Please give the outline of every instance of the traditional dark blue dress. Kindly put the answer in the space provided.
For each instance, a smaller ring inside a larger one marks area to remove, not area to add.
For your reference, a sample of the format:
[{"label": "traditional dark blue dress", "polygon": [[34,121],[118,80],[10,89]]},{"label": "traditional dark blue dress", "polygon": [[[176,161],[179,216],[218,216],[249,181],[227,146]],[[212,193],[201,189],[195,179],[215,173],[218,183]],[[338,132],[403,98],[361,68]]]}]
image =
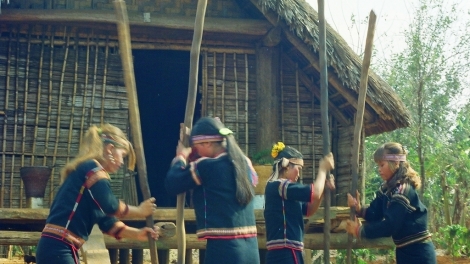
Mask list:
[{"label": "traditional dark blue dress", "polygon": [[[254,211],[253,201],[246,205],[239,205],[236,196],[236,184],[233,163],[225,152],[218,156],[213,158],[204,157],[192,162],[188,166],[183,160],[175,159],[167,175],[165,182],[168,193],[174,195],[193,189],[193,199],[196,221],[198,238],[207,240],[205,259],[205,264],[238,264],[243,263],[256,264],[260,263],[258,250],[257,233]],[[253,171],[247,172],[247,177],[251,177]]]},{"label": "traditional dark blue dress", "polygon": [[264,213],[266,229],[267,244],[266,244],[268,251],[266,255],[266,264],[280,263],[285,264],[299,264],[303,263],[303,258],[302,254],[304,246],[303,242],[304,230],[304,223],[303,216],[307,216],[313,213],[308,211],[309,203],[313,203],[313,185],[306,185],[290,181],[286,179],[279,179],[267,183],[265,191],[265,208]]},{"label": "traditional dark blue dress", "polygon": [[127,205],[123,202],[118,200],[112,192],[108,174],[95,160],[88,160],[78,165],[75,171],[69,174],[58,191],[51,206],[49,215],[46,221],[46,225],[42,233],[37,247],[36,256],[36,260],[38,264],[75,264],[80,263],[78,259],[78,250],[87,239],[94,225],[98,224],[100,229],[105,233],[115,237],[124,225],[113,215],[120,216],[128,210]]},{"label": "traditional dark blue dress", "polygon": [[437,260],[434,246],[431,240],[431,235],[427,228],[427,208],[421,202],[415,189],[409,183],[399,183],[396,187],[387,192],[383,185],[376,194],[376,198],[371,203],[369,207],[364,207],[359,214],[368,222],[359,229],[359,236],[371,239],[375,238],[391,236],[396,246],[396,260],[398,264],[420,263],[421,264],[435,264]]}]

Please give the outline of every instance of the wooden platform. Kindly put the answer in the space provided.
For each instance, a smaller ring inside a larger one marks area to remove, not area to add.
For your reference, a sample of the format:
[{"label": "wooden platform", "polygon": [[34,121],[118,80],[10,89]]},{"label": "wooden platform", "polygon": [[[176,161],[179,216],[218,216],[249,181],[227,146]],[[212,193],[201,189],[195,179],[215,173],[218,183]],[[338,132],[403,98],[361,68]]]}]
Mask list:
[{"label": "wooden platform", "polygon": [[[0,208],[0,245],[36,245],[39,239],[42,226],[44,226],[49,210],[47,209],[22,209]],[[319,250],[323,249],[323,208],[320,208],[317,213],[310,217],[305,219],[307,233],[304,238],[305,248],[310,249]],[[107,248],[133,248],[137,249],[148,248],[148,243],[135,241],[124,239],[118,241],[112,237],[105,236],[105,243]],[[382,238],[373,240],[363,239],[354,243],[353,248],[393,248],[394,244],[391,238]],[[258,245],[260,249],[266,249],[266,243],[263,210],[258,208],[255,213],[258,231]],[[154,222],[175,222],[176,216],[176,208],[159,208],[153,215]],[[349,218],[349,208],[345,207],[331,207],[332,228],[336,227],[339,222]],[[346,233],[332,233],[330,240],[330,249],[346,249],[347,245],[348,237]],[[187,249],[205,249],[206,244],[204,240],[198,240],[194,233],[187,233]],[[177,244],[176,237],[162,238],[156,242],[158,249],[177,249]],[[184,209],[185,221],[188,226],[194,225],[195,221],[194,209]],[[129,218],[124,218],[123,221],[130,225],[135,224],[145,224],[145,219]]]}]

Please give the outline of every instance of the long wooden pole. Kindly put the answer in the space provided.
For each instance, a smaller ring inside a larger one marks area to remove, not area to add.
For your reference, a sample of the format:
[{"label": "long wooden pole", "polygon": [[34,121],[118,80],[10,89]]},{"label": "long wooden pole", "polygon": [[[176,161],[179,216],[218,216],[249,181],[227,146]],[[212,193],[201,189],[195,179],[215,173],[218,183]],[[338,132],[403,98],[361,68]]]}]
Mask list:
[{"label": "long wooden pole", "polygon": [[[146,163],[145,159],[142,135],[141,128],[139,108],[137,97],[132,54],[132,50],[130,37],[130,33],[126,3],[122,0],[116,0],[114,4],[117,21],[118,34],[121,59],[123,67],[125,84],[127,91],[129,106],[130,122],[132,137],[136,154],[137,165],[140,187],[145,200],[151,198],[150,190],[148,185]],[[158,264],[157,249],[156,244],[149,233],[148,237],[151,259],[151,264]],[[152,215],[146,217],[146,225],[149,227],[153,227],[154,223]]]},{"label": "long wooden pole", "polygon": [[[319,51],[320,59],[320,74],[321,104],[321,121],[322,127],[323,149],[323,155],[327,155],[330,151],[329,122],[328,99],[328,75],[327,68],[326,45],[326,25],[324,9],[324,0],[318,0],[319,26],[319,37],[320,47]],[[324,263],[330,263],[330,237],[331,221],[330,223],[331,192],[329,188],[324,188],[324,204],[325,210],[324,219],[325,217],[324,226]],[[327,173],[327,177],[329,177],[329,173]]]},{"label": "long wooden pole", "polygon": [[[361,143],[361,135],[363,124],[363,120],[368,81],[368,74],[373,48],[373,40],[375,32],[376,16],[372,9],[369,16],[368,33],[367,31],[366,43],[362,66],[361,72],[357,110],[355,118],[355,123],[353,139],[352,158],[352,176],[351,195],[355,196],[358,184],[359,164],[359,158]],[[348,236],[347,264],[352,262],[352,247],[353,239],[351,235]],[[356,213],[354,205],[350,211],[350,219],[354,221]]]},{"label": "long wooden pole", "polygon": [[[196,13],[194,29],[192,44],[190,54],[190,67],[187,99],[184,122],[184,127],[192,128],[197,92],[198,68],[204,23],[207,4],[207,0],[198,0],[198,3]],[[185,192],[177,195],[177,207],[176,226],[178,250],[177,264],[185,264],[186,244],[186,238],[184,222],[184,216]],[[183,141],[186,146],[190,146],[187,139]],[[184,138],[186,135],[184,132],[183,134]]]}]

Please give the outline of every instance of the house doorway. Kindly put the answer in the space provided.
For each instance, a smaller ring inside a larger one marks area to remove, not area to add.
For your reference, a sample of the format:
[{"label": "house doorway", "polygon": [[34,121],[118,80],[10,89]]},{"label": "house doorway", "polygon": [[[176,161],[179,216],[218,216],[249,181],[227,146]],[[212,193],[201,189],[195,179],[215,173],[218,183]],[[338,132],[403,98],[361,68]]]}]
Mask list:
[{"label": "house doorway", "polygon": [[[171,162],[175,155],[176,147],[179,136],[179,126],[184,120],[189,77],[190,53],[186,51],[148,50],[133,50],[135,75],[140,114],[142,133],[147,170],[147,174],[151,195],[156,198],[158,207],[176,207],[176,197],[169,197],[165,189],[164,181]],[[200,99],[197,97],[194,121],[198,120],[200,113]],[[142,201],[142,196],[138,182],[137,185],[139,200]]]}]

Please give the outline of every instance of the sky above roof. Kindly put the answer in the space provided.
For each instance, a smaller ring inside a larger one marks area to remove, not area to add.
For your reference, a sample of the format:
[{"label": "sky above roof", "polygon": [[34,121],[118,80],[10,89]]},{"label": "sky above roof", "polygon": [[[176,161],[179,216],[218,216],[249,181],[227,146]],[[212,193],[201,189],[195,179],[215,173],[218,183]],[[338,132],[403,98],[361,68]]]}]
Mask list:
[{"label": "sky above roof", "polygon": [[[368,24],[368,17],[372,9],[377,16],[376,29],[374,37],[374,47],[380,60],[390,60],[391,55],[403,51],[406,47],[404,32],[409,26],[413,19],[413,15],[414,11],[419,4],[419,0],[324,0],[325,4],[325,17],[329,25],[339,33],[357,54],[362,54],[364,50]],[[470,9],[470,1],[460,0],[446,0],[446,4],[456,3],[464,16]],[[460,98],[459,104],[466,103],[470,97],[470,87],[464,91],[464,96]],[[318,10],[318,0],[305,0],[316,10]],[[457,23],[456,26],[461,26],[462,24]]]}]

